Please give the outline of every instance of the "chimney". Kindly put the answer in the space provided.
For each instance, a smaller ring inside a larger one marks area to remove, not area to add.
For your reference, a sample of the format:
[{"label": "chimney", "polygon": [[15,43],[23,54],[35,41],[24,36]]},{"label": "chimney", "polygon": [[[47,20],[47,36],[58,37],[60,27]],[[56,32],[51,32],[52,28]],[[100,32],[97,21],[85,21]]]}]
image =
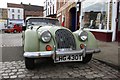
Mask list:
[{"label": "chimney", "polygon": [[23,4],[22,1],[21,4]]}]

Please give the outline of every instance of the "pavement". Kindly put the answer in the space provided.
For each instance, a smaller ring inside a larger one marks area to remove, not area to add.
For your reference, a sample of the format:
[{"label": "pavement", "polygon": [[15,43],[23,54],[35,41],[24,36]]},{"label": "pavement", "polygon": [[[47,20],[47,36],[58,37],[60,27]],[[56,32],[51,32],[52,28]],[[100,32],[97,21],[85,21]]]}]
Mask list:
[{"label": "pavement", "polygon": [[97,54],[94,54],[94,58],[107,63],[117,67],[120,67],[120,45],[119,47],[118,42],[109,42],[97,41],[98,43],[98,45],[101,50],[101,52]]}]

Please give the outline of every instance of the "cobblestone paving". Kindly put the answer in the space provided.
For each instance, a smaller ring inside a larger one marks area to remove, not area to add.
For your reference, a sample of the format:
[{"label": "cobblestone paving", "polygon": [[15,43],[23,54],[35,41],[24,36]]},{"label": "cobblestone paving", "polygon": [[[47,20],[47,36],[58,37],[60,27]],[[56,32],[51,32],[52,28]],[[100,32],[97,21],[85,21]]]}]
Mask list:
[{"label": "cobblestone paving", "polygon": [[9,47],[13,46],[11,47],[18,46],[22,46],[22,40],[21,36],[22,38],[22,33],[2,33],[4,34],[0,34],[1,37],[2,35],[1,39],[2,37],[2,43],[0,43],[0,47]]},{"label": "cobblestone paving", "polygon": [[17,78],[31,79],[48,78],[79,78],[88,79],[99,78],[99,80],[109,80],[114,78],[119,79],[120,77],[120,73],[116,70],[111,67],[107,66],[107,65],[100,62],[94,59],[93,59],[87,64],[83,64],[79,62],[69,63],[61,63],[55,64],[51,61],[45,62],[41,63],[36,61],[36,68],[33,70],[28,70],[25,68],[24,61],[19,61],[5,62],[1,62],[0,64],[2,64],[2,71],[1,69],[0,73],[2,76],[0,77],[1,79],[5,79],[12,78],[10,79]]}]

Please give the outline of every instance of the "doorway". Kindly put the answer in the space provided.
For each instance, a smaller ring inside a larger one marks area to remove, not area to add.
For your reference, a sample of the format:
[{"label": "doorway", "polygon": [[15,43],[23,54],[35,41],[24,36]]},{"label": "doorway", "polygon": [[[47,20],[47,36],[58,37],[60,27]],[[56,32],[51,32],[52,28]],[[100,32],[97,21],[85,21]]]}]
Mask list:
[{"label": "doorway", "polygon": [[69,14],[70,12],[70,27],[69,27],[72,32],[74,32],[76,29],[76,7],[72,7],[74,8],[71,8]]}]

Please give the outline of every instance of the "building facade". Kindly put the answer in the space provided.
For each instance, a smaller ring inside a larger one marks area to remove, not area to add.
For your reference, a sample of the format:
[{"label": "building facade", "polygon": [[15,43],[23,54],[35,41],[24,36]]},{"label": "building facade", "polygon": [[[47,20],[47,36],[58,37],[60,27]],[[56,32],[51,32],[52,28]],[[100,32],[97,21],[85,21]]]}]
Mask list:
[{"label": "building facade", "polygon": [[24,13],[24,19],[25,21],[26,17],[32,17],[30,16],[35,17],[42,17],[43,15],[43,6],[31,5],[30,3],[29,5],[25,4],[20,4],[23,5]]},{"label": "building facade", "polygon": [[80,28],[80,29],[83,28],[86,30],[91,31],[95,36],[98,40],[109,42],[119,40],[117,39],[118,34],[117,17],[118,19],[117,7],[118,3],[117,0],[108,0],[104,1],[98,0],[73,0],[75,1],[67,0],[57,0],[57,17],[62,25],[63,21],[64,23],[64,27],[66,27],[70,29],[71,31],[75,31]]},{"label": "building facade", "polygon": [[26,18],[27,17],[38,17],[43,16],[43,6],[40,6],[28,4],[29,5],[25,4],[21,3],[22,4],[7,3],[8,11],[8,25],[11,24],[9,25],[13,24],[11,25],[18,24],[22,24],[23,25]]},{"label": "building facade", "polygon": [[116,23],[117,15],[117,0],[105,0],[107,1],[94,0],[90,1],[92,0],[85,0],[81,2],[81,8],[80,23],[81,23],[80,25],[81,29],[83,27],[86,29],[84,30],[88,30],[92,32],[98,40],[109,42],[117,40],[116,35],[117,37],[117,30],[116,32],[117,28],[116,24],[117,22]]},{"label": "building facade", "polygon": [[3,29],[5,29],[8,23],[7,22],[8,16],[7,9],[5,8],[0,8],[0,30]]},{"label": "building facade", "polygon": [[62,25],[64,22],[64,25],[63,26],[68,28],[72,31],[74,31],[78,29],[79,29],[79,23],[80,9],[81,5],[80,7],[81,3],[79,2],[77,1],[79,0],[57,0],[57,17]]},{"label": "building facade", "polygon": [[49,17],[56,18],[56,8],[57,0],[45,0],[44,5],[44,17]]},{"label": "building facade", "polygon": [[2,8],[2,19],[3,19],[7,20],[8,18],[8,13],[7,8]]},{"label": "building facade", "polygon": [[[24,9],[22,8],[23,6],[19,4],[7,3],[8,13],[8,25],[11,25],[18,24],[23,25],[24,23]],[[9,26],[11,27],[13,26]]]}]

